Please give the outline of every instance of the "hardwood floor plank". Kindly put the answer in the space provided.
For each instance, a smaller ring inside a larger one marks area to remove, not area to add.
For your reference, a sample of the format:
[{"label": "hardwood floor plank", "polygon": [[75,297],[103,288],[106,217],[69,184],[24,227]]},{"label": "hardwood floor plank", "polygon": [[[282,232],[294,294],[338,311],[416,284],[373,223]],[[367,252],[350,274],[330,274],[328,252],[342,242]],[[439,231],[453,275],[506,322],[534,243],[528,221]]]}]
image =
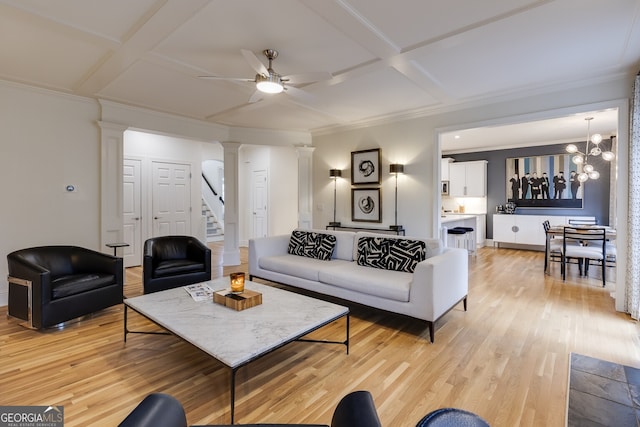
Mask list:
[{"label": "hardwood floor plank", "polygon": [[[558,265],[552,265],[550,275],[544,275],[541,252],[483,247],[470,261],[469,311],[463,311],[461,303],[436,323],[436,343],[429,343],[426,323],[346,302],[351,307],[351,347],[347,356],[344,346],[298,342],[290,344],[238,370],[236,422],[289,422],[328,423],[339,400],[350,391],[364,389],[372,392],[383,426],[413,426],[427,413],[440,407],[450,406],[471,410],[486,419],[493,426],[564,426],[570,351],[640,368],[640,344],[638,324],[627,315],[615,312],[612,296],[613,282],[603,289],[596,268],[587,279],[570,269],[566,282],[562,282]],[[123,305],[119,305],[66,325],[42,331],[30,331],[10,319],[0,321],[0,405],[65,405],[65,426],[117,425],[147,394],[158,391],[173,394],[184,406],[190,424],[223,423],[229,420],[229,370],[192,346],[173,336],[130,334],[123,343]],[[222,267],[222,245],[212,246],[214,277],[247,270],[246,248],[241,253],[242,266]],[[129,268],[126,273],[125,295],[142,295],[141,268]],[[341,319],[313,333],[313,338],[336,339],[344,338],[345,320]],[[160,330],[157,326],[131,311],[129,317],[131,329]],[[0,312],[6,319],[6,306]]]}]

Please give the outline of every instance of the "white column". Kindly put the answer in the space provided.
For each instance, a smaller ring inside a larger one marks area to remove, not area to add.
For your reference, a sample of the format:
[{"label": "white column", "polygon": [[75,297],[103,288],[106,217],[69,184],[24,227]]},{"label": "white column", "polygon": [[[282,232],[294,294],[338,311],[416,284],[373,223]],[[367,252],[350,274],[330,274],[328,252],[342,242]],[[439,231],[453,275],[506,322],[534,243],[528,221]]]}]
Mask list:
[{"label": "white column", "polygon": [[227,266],[236,265],[240,265],[239,232],[239,189],[238,182],[239,160],[239,151],[240,143],[232,142],[222,142],[223,149],[224,167],[224,242],[223,265]]},{"label": "white column", "polygon": [[124,133],[128,126],[100,121],[98,123],[101,129],[101,247],[101,251],[111,254],[111,250],[106,248],[105,244],[112,242],[120,242],[123,238],[123,144]]},{"label": "white column", "polygon": [[298,227],[309,229],[313,227],[313,166],[313,153],[316,147],[297,147],[298,159]]}]

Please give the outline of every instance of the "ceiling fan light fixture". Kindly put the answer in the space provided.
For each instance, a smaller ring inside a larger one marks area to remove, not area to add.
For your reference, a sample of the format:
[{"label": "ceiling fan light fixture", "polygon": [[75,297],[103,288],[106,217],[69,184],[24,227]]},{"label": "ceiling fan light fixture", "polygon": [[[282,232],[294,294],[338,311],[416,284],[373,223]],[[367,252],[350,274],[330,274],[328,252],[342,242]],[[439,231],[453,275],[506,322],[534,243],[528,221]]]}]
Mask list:
[{"label": "ceiling fan light fixture", "polygon": [[284,86],[281,80],[279,75],[274,73],[267,76],[260,75],[256,75],[256,86],[257,90],[265,93],[274,94],[280,93],[284,90]]}]

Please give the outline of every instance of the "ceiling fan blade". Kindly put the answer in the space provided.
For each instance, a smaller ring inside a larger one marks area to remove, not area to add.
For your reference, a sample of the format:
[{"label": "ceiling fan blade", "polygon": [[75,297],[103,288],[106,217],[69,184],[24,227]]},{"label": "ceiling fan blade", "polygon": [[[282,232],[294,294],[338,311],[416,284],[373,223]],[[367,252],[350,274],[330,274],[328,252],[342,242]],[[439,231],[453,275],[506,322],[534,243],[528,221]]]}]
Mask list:
[{"label": "ceiling fan blade", "polygon": [[311,73],[306,73],[290,75],[282,77],[283,81],[289,84],[300,84],[328,80],[332,78],[331,74],[327,72],[309,72]]},{"label": "ceiling fan blade", "polygon": [[254,80],[245,78],[236,78],[228,77],[212,76],[208,76],[204,75],[206,76],[198,76],[199,78],[207,80],[224,80],[235,81],[250,82],[254,83]]},{"label": "ceiling fan blade", "polygon": [[259,101],[263,99],[264,97],[264,95],[262,91],[256,90],[249,99],[248,102],[250,103],[254,103]]},{"label": "ceiling fan blade", "polygon": [[263,75],[268,76],[269,74],[268,70],[264,64],[260,61],[254,53],[246,49],[242,49],[241,52],[246,60],[257,73]]},{"label": "ceiling fan blade", "polygon": [[305,102],[313,102],[316,98],[311,94],[307,92],[297,88],[290,86],[285,86],[285,93],[295,98]]}]

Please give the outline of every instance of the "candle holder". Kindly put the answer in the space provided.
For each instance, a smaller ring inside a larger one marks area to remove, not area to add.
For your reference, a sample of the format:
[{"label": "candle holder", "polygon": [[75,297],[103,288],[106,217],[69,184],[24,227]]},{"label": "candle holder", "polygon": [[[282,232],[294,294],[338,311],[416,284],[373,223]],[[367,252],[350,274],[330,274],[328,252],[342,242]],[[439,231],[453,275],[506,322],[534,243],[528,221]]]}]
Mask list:
[{"label": "candle holder", "polygon": [[238,272],[236,273],[231,273],[230,278],[231,292],[235,294],[239,294],[244,292],[245,274],[244,272]]}]

